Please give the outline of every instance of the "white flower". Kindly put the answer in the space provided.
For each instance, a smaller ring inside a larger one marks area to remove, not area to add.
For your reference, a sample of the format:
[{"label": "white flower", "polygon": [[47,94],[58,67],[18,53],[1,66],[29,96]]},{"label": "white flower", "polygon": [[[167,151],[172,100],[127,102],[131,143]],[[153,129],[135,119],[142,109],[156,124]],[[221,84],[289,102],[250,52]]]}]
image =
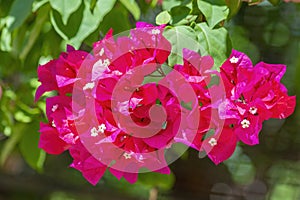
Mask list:
[{"label": "white flower", "polygon": [[250,124],[250,121],[246,119],[245,119],[241,121],[242,128],[249,128]]},{"label": "white flower", "polygon": [[213,147],[213,146],[217,145],[217,140],[215,138],[211,138],[208,143]]},{"label": "white flower", "polygon": [[160,34],[160,30],[158,29],[154,29],[150,32],[154,35]]},{"label": "white flower", "polygon": [[54,104],[56,105],[53,105],[51,110],[53,111],[51,112],[55,112],[58,108],[58,104]]},{"label": "white flower", "polygon": [[236,63],[240,60],[236,57],[234,56],[230,58],[230,62],[232,63]]},{"label": "white flower", "polygon": [[83,90],[92,89],[94,88],[95,84],[94,82],[89,82],[91,83],[86,83],[84,87],[83,86]]},{"label": "white flower", "polygon": [[250,113],[254,115],[257,114],[257,108],[255,107],[250,107],[249,110]]},{"label": "white flower", "polygon": [[91,132],[91,136],[94,137],[98,136],[99,133],[104,133],[106,129],[105,123],[104,125],[102,122],[102,124],[98,126],[98,129],[95,127],[92,128],[90,132]]}]

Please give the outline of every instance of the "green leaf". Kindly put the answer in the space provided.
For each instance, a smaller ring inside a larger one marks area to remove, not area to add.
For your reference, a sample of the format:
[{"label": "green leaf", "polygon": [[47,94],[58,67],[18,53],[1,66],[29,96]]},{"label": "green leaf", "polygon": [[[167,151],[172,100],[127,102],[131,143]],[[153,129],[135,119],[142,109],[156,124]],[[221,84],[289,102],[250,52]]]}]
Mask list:
[{"label": "green leaf", "polygon": [[51,7],[60,13],[62,17],[62,22],[63,20],[64,25],[66,25],[71,14],[75,12],[80,6],[82,2],[82,0],[71,0],[73,1],[67,0],[50,0]]},{"label": "green leaf", "polygon": [[228,20],[229,19],[230,19],[237,14],[241,6],[242,2],[242,0],[226,0],[226,5],[228,6],[229,10]]},{"label": "green leaf", "polygon": [[38,37],[39,36],[43,26],[44,26],[44,24],[48,18],[49,11],[49,7],[47,6],[41,7],[38,11],[35,23],[27,38],[28,38],[26,43],[23,46],[23,48],[21,52],[20,53],[19,58],[22,60],[24,60],[27,56],[29,52],[35,43]]},{"label": "green leaf", "polygon": [[280,2],[280,0],[268,0],[269,2],[275,6],[279,4]]},{"label": "green leaf", "polygon": [[60,15],[56,10],[51,10],[50,13],[50,20],[55,30],[65,41],[69,41],[70,38],[74,37],[77,33],[81,24],[85,7],[84,5],[81,5],[79,9],[69,17],[69,19],[67,25],[64,25],[64,24]]},{"label": "green leaf", "polygon": [[249,0],[248,3],[249,7],[250,6],[256,5],[262,2],[264,0],[250,0],[252,1]]},{"label": "green leaf", "polygon": [[38,131],[37,132],[39,126],[38,123],[34,123],[27,126],[24,134],[20,141],[19,148],[22,155],[27,163],[34,169],[40,171],[42,170],[43,164],[45,160],[46,154],[44,151],[38,148],[39,136],[40,135]]},{"label": "green leaf", "polygon": [[227,6],[221,6],[213,5],[204,1],[200,0],[197,1],[199,10],[203,13],[209,26],[209,27],[213,28],[214,27],[219,23],[227,18],[229,11]]},{"label": "green leaf", "polygon": [[23,112],[19,111],[18,111],[14,114],[14,118],[18,121],[24,123],[28,123],[32,121],[31,117],[28,117],[30,116],[24,114]]},{"label": "green leaf", "polygon": [[[120,33],[124,31],[128,31],[131,27],[132,29],[131,24],[129,20],[129,13],[127,9],[122,5],[118,6],[117,6],[113,9],[105,16],[103,20],[100,24],[100,29],[102,33],[107,33],[112,27],[114,34]],[[113,18],[115,20],[110,20]]]},{"label": "green leaf", "polygon": [[7,25],[8,29],[10,32],[21,26],[26,19],[30,14],[32,9],[32,5],[34,0],[25,0],[27,1],[21,0],[15,0],[10,10],[8,17],[10,19]]},{"label": "green leaf", "polygon": [[5,143],[4,146],[1,151],[0,156],[0,164],[3,165],[5,164],[5,162],[9,156],[11,154],[22,137],[24,132],[23,131],[25,127],[25,124],[20,123],[18,124],[17,124],[13,127],[12,134],[9,138]]},{"label": "green leaf", "polygon": [[98,28],[100,23],[103,19],[106,14],[114,7],[116,0],[109,0],[111,1],[103,0],[98,0],[93,13],[90,11],[89,6],[89,1],[85,0],[85,7],[82,20],[78,30],[75,36],[71,38],[70,43],[76,48],[78,48],[84,39],[86,38]]},{"label": "green leaf", "polygon": [[120,1],[128,10],[133,16],[135,20],[138,20],[140,17],[141,12],[139,7],[137,3],[135,2],[137,1],[131,0],[120,0]]},{"label": "green leaf", "polygon": [[250,57],[253,63],[257,63],[259,61],[260,55],[259,49],[249,40],[249,34],[246,30],[246,29],[241,26],[236,26],[236,25],[230,28],[229,27],[229,32],[230,38],[232,42],[232,48],[233,48],[239,51],[243,52]]},{"label": "green leaf", "polygon": [[182,56],[182,52],[183,48],[187,48],[194,51],[198,52],[201,47],[200,47],[198,42],[197,41],[197,37],[195,32],[191,27],[187,26],[178,26],[174,27],[168,27],[165,29],[164,36],[169,40],[172,45],[172,51],[168,59],[168,63],[170,66],[174,66],[174,64],[178,64],[183,63]]},{"label": "green leaf", "polygon": [[48,0],[43,0],[41,1],[34,1],[32,7],[32,12],[36,12],[38,9],[50,1]]},{"label": "green leaf", "polygon": [[202,48],[201,55],[210,55],[213,57],[214,61],[214,69],[218,69],[221,65],[226,59],[229,53],[229,50],[231,50],[231,46],[229,42],[228,33],[226,29],[222,27],[223,28],[213,29],[209,28],[206,23],[203,22],[196,25],[195,30],[197,34],[198,40]]},{"label": "green leaf", "polygon": [[164,11],[160,13],[159,13],[156,18],[156,24],[159,25],[164,24],[168,24],[170,22],[171,18],[170,13],[169,15],[168,11]]},{"label": "green leaf", "polygon": [[151,173],[140,173],[139,175],[138,182],[151,188],[157,187],[163,190],[170,190],[173,186],[175,181],[175,177],[173,173],[169,174]]},{"label": "green leaf", "polygon": [[169,10],[173,7],[177,6],[181,4],[181,1],[179,0],[164,0],[162,3],[162,9],[165,10]]},{"label": "green leaf", "polygon": [[64,40],[68,40],[68,36],[62,31],[55,19],[54,14],[51,10],[50,15],[50,21],[54,29]]},{"label": "green leaf", "polygon": [[11,51],[12,47],[12,43],[11,45],[12,40],[11,36],[11,32],[9,32],[8,27],[7,29],[6,27],[2,29],[0,37],[0,50],[3,51],[9,51],[7,52]]},{"label": "green leaf", "polygon": [[189,7],[183,6],[175,6],[177,7],[173,7],[170,11],[170,15],[172,16],[171,24],[178,24],[188,16],[191,10],[191,9],[187,8]]},{"label": "green leaf", "polygon": [[91,0],[90,3],[90,11],[93,13],[95,7],[97,2],[97,0]]}]

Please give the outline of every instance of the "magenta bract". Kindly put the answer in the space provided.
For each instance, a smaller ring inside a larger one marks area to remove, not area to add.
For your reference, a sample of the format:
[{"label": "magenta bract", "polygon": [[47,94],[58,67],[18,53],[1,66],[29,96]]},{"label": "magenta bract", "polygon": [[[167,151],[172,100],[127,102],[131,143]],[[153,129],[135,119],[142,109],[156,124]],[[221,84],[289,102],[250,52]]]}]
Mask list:
[{"label": "magenta bract", "polygon": [[251,60],[243,53],[233,50],[231,55],[220,68],[220,72],[212,70],[213,58],[209,56],[202,56],[195,52],[188,49],[183,49],[183,64],[177,64],[173,66],[167,66],[166,62],[171,52],[172,47],[169,41],[163,36],[164,26],[155,26],[142,22],[138,22],[135,29],[131,30],[129,36],[122,36],[114,39],[111,29],[104,38],[93,45],[93,53],[76,50],[72,46],[67,46],[67,52],[61,54],[59,58],[38,67],[38,76],[41,83],[36,92],[36,101],[46,92],[55,91],[54,96],[46,98],[46,115],[49,123],[41,123],[40,128],[41,135],[39,147],[51,154],[59,154],[67,150],[73,158],[72,167],[80,171],[85,178],[93,185],[97,184],[107,169],[117,178],[124,178],[131,183],[137,182],[138,173],[148,171],[167,174],[171,172],[167,166],[173,161],[166,152],[172,153],[172,147],[177,143],[181,143],[200,151],[204,151],[216,165],[229,158],[233,153],[239,140],[248,145],[254,145],[259,143],[259,133],[262,128],[263,121],[273,118],[285,118],[293,113],[295,106],[295,97],[287,95],[287,90],[280,81],[286,69],[284,65],[267,64],[262,62],[253,67]]}]

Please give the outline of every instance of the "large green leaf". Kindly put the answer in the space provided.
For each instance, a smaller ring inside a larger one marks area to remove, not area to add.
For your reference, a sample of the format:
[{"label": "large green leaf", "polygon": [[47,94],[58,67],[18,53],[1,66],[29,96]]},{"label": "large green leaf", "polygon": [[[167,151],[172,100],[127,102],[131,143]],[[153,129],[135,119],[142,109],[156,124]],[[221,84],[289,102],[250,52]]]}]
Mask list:
[{"label": "large green leaf", "polygon": [[173,186],[175,181],[175,177],[173,173],[169,174],[151,173],[140,173],[139,176],[138,182],[139,182],[144,185],[148,186],[151,188],[157,188],[164,190],[170,190]]},{"label": "large green leaf", "polygon": [[49,0],[52,8],[56,10],[61,14],[63,23],[66,25],[71,14],[75,12],[80,6],[82,2],[82,0],[71,0],[73,1],[67,0]]},{"label": "large green leaf", "polygon": [[276,5],[278,5],[280,2],[280,0],[268,0],[271,4]]},{"label": "large green leaf", "polygon": [[20,140],[22,138],[26,125],[22,123],[17,123],[12,129],[12,134],[9,138],[5,143],[4,146],[1,151],[0,156],[0,164],[3,165],[4,165],[6,161],[9,156],[13,151]]},{"label": "large green leaf", "polygon": [[[128,11],[124,6],[120,5],[121,6],[117,6],[108,13],[104,18],[100,25],[100,29],[103,34],[107,33],[110,29],[113,29],[114,34],[117,34],[122,32],[127,31],[132,28],[131,24],[129,20],[129,15]],[[115,20],[110,20],[113,18]]]},{"label": "large green leaf", "polygon": [[228,18],[229,19],[231,18],[237,14],[241,6],[242,2],[242,0],[226,0],[226,5],[227,5],[229,9],[229,13]]},{"label": "large green leaf", "polygon": [[7,27],[6,27],[1,30],[0,41],[0,50],[3,51],[9,51],[7,52],[11,51],[12,47],[11,42],[12,40],[11,35],[11,31],[10,33]]},{"label": "large green leaf", "polygon": [[214,27],[219,23],[227,18],[229,11],[227,6],[220,6],[211,4],[206,2],[202,0],[199,0],[197,1],[199,10],[203,13],[209,26],[209,27],[213,28]]},{"label": "large green leaf", "polygon": [[236,25],[232,27],[229,27],[229,33],[232,44],[232,48],[233,48],[236,50],[243,52],[247,55],[249,56],[253,63],[257,63],[259,61],[260,55],[259,49],[249,40],[249,34],[245,28],[241,26],[236,26]]},{"label": "large green leaf", "polygon": [[229,42],[228,33],[226,29],[225,28],[211,29],[211,28],[207,26],[207,24],[203,22],[196,25],[195,29],[198,39],[199,44],[200,43],[201,47],[203,47],[201,53],[203,55],[210,55],[213,57],[214,61],[214,69],[218,69],[221,65],[226,59],[230,49],[231,51],[231,43]]},{"label": "large green leaf", "polygon": [[34,0],[25,0],[27,1],[21,0],[15,0],[10,10],[8,17],[9,20],[7,24],[9,32],[10,31],[12,31],[17,28],[20,27],[29,15],[30,14],[32,9],[32,5]]},{"label": "large green leaf", "polygon": [[173,7],[178,6],[182,4],[183,0],[163,0],[162,2],[162,6],[163,10],[169,10]]},{"label": "large green leaf", "polygon": [[198,42],[197,41],[197,37],[194,30],[191,27],[187,26],[178,26],[174,27],[168,27],[165,29],[164,36],[169,40],[172,45],[172,52],[169,57],[168,60],[168,64],[171,66],[175,65],[173,64],[178,64],[183,63],[182,56],[182,52],[183,48],[187,48],[195,51],[199,51],[200,47]]},{"label": "large green leaf", "polygon": [[171,18],[171,17],[168,11],[164,11],[160,13],[159,13],[156,18],[156,23],[157,25],[166,24],[170,22]]},{"label": "large green leaf", "polygon": [[75,36],[70,39],[70,43],[76,47],[74,48],[78,48],[84,39],[86,38],[98,28],[100,23],[103,19],[106,14],[114,7],[116,0],[109,0],[111,1],[103,0],[98,0],[92,14],[90,7],[90,2],[89,0],[85,0],[85,7],[82,20],[78,30]]},{"label": "large green leaf", "polygon": [[171,24],[180,24],[182,20],[184,20],[189,14],[191,10],[191,9],[185,6],[175,6],[177,7],[173,7],[170,11],[170,15],[172,16],[171,20]]},{"label": "large green leaf", "polygon": [[141,12],[139,7],[137,3],[135,2],[137,1],[131,0],[120,0],[121,3],[128,9],[135,19],[136,20],[138,20],[140,17]]},{"label": "large green leaf", "polygon": [[65,26],[60,15],[56,10],[51,10],[50,13],[50,19],[51,23],[55,30],[63,39],[67,41],[71,38],[75,36],[78,31],[81,24],[82,18],[83,18],[83,14],[85,7],[82,5],[77,11],[70,16],[68,22]]},{"label": "large green leaf", "polygon": [[27,163],[34,169],[41,171],[42,169],[46,154],[44,151],[38,148],[39,135],[40,135],[37,131],[39,126],[37,122],[30,124],[27,125],[26,130],[24,130],[24,132],[23,136],[20,141],[19,147],[20,151],[24,158]]},{"label": "large green leaf", "polygon": [[44,25],[44,24],[48,18],[49,12],[49,7],[47,6],[42,6],[37,12],[37,16],[33,27],[27,37],[27,39],[25,43],[24,44],[19,56],[20,59],[23,60],[26,58],[29,52],[35,43]]}]

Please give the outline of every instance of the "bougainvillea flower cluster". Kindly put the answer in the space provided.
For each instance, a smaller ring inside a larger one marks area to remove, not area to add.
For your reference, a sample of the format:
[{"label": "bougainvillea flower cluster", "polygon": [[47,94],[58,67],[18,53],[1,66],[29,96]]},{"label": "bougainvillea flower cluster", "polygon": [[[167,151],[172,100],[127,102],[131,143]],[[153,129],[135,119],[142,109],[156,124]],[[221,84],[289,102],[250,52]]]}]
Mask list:
[{"label": "bougainvillea flower cluster", "polygon": [[286,70],[284,65],[267,64],[262,62],[254,66],[246,55],[234,50],[218,71],[213,69],[213,58],[209,56],[201,56],[196,52],[183,48],[183,62],[172,66],[166,64],[172,49],[170,42],[163,36],[164,25],[156,26],[138,21],[135,29],[131,30],[129,36],[122,36],[114,39],[111,29],[104,38],[94,44],[92,53],[76,50],[72,46],[67,46],[67,52],[62,53],[59,58],[38,67],[38,76],[41,83],[36,92],[36,101],[46,92],[52,92],[46,99],[46,114],[48,121],[40,124],[41,139],[38,146],[50,154],[59,154],[68,150],[73,159],[71,166],[80,171],[85,178],[93,185],[97,184],[107,169],[118,179],[124,178],[131,183],[135,183],[140,172],[149,171],[166,174],[170,173],[168,165],[171,161],[165,154],[177,142],[200,151],[204,151],[213,162],[217,164],[229,158],[233,153],[239,140],[248,145],[254,145],[259,143],[259,135],[263,121],[273,118],[283,119],[292,114],[295,106],[295,96],[287,96],[287,89],[279,82]]}]

